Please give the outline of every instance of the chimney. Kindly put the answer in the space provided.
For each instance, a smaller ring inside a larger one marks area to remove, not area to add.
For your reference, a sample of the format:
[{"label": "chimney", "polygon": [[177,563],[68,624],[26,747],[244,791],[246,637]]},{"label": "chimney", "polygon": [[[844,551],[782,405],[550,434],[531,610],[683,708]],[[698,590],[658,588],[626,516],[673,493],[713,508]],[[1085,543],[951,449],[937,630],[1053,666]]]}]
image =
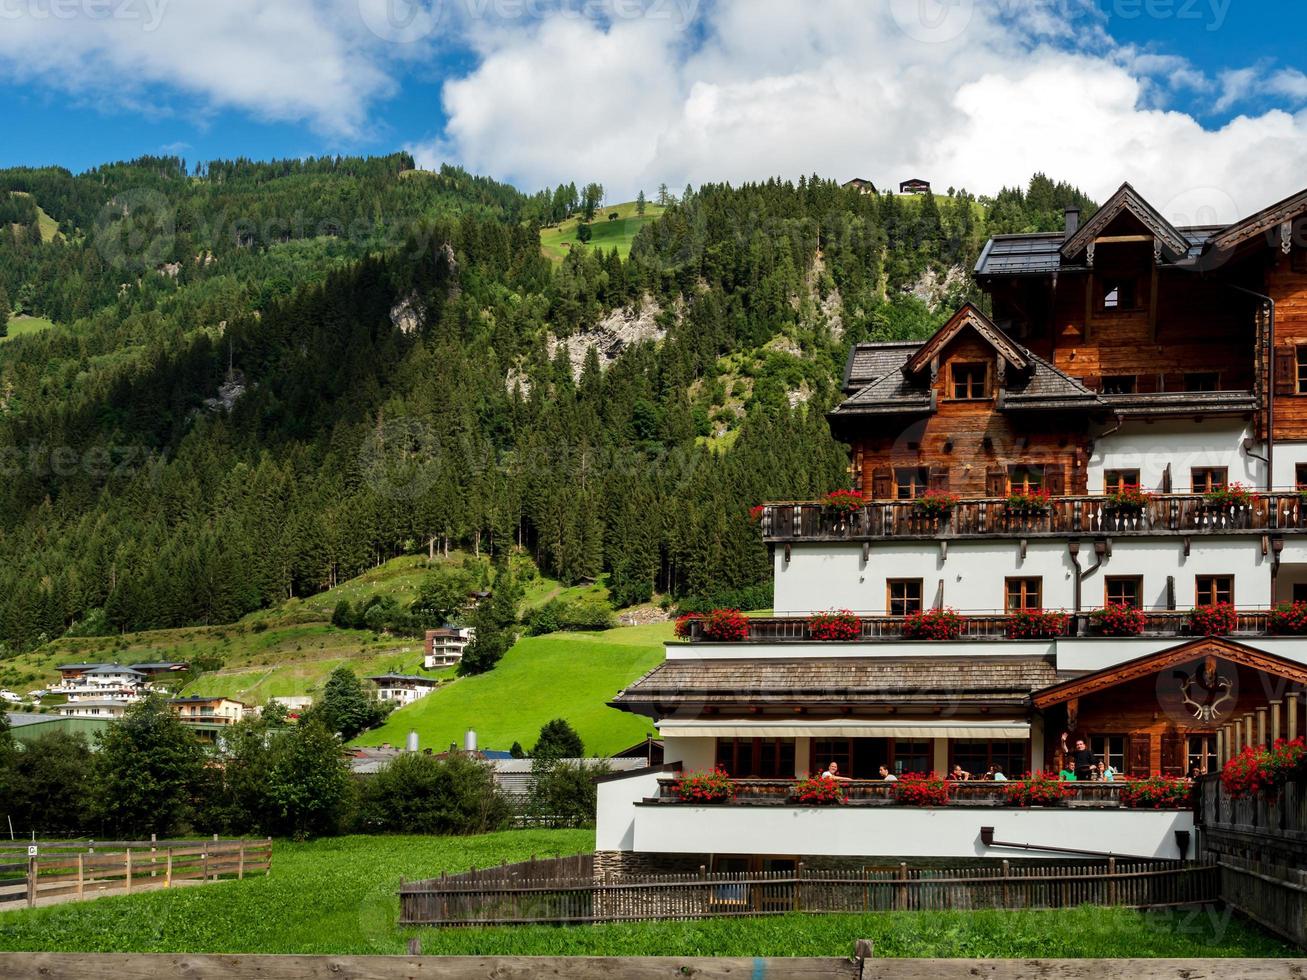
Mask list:
[{"label": "chimney", "polygon": [[419,748],[419,736],[417,730],[411,730],[407,735],[406,751],[410,753],[416,753]]},{"label": "chimney", "polygon": [[477,736],[475,730],[470,729],[465,733],[464,750],[468,753],[475,753],[478,747]]},{"label": "chimney", "polygon": [[1068,207],[1065,211],[1065,240],[1068,240],[1074,236],[1078,230],[1080,222],[1081,210],[1077,207]]}]

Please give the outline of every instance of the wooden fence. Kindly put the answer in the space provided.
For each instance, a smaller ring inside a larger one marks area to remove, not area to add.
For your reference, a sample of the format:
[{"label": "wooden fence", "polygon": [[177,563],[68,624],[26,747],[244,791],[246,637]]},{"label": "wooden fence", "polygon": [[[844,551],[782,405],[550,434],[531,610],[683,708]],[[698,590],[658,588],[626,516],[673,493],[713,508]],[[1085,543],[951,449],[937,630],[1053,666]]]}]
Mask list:
[{"label": "wooden fence", "polygon": [[270,873],[272,840],[214,840],[174,841],[44,842],[0,843],[0,909],[92,898],[106,893],[127,894],[153,888],[165,888],[184,883],[202,883]]},{"label": "wooden fence", "polygon": [[570,858],[555,862],[541,861],[403,885],[400,890],[401,924],[444,926],[543,923],[556,924],[773,915],[794,912],[834,913],[974,909],[1068,908],[1083,905],[1147,907],[1209,902],[1216,898],[1217,868],[1166,862],[1116,862],[1055,867],[1002,864],[968,869],[865,868],[860,870],[807,870],[802,863],[794,871],[687,874],[596,879],[584,873],[592,858]]}]

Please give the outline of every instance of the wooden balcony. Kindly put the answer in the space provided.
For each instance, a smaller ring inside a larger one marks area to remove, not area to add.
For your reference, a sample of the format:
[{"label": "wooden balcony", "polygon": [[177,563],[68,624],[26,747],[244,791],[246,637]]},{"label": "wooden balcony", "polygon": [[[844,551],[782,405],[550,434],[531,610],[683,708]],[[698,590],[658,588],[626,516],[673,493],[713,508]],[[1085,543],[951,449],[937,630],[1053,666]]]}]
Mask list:
[{"label": "wooden balcony", "polygon": [[[750,616],[748,620],[748,633],[743,643],[821,642],[812,638],[808,616]],[[965,623],[957,642],[1012,640],[1008,633],[1011,617],[1002,614],[964,615]],[[1140,636],[1169,638],[1194,635],[1189,630],[1189,611],[1146,611],[1146,624]],[[868,616],[860,618],[861,632],[857,642],[903,641],[906,617]],[[1231,635],[1237,637],[1269,636],[1269,610],[1246,610],[1239,611],[1236,629]],[[1104,635],[1090,612],[1070,616],[1060,637],[1091,637]],[[690,642],[709,642],[703,634],[702,623],[692,620],[687,625]],[[1045,642],[1059,637],[1049,637],[1028,642]],[[837,641],[826,641],[837,647]],[[925,639],[922,643],[939,642]]]},{"label": "wooden balcony", "polygon": [[1105,496],[1055,497],[1044,512],[1030,513],[1011,510],[1004,498],[962,500],[944,515],[924,513],[913,500],[874,501],[849,514],[814,502],[775,503],[766,505],[760,518],[764,539],[770,543],[979,538],[1051,538],[1083,535],[1130,536],[1291,533],[1307,531],[1307,499],[1295,491],[1259,495],[1246,505],[1214,505],[1200,495],[1158,495],[1141,508],[1114,508]]},{"label": "wooden balcony", "polygon": [[[734,781],[737,793],[730,805],[748,806],[793,805],[791,797],[797,781],[792,779],[739,779]],[[949,782],[950,806],[1007,806],[1006,791],[1009,782],[973,780]],[[1120,792],[1125,783],[1121,781],[1109,782],[1069,782],[1065,784],[1075,794],[1062,805],[1074,808],[1116,809],[1120,807]],[[894,783],[880,780],[855,780],[841,784],[847,806],[897,806],[893,793]],[[682,806],[682,801],[674,794],[675,777],[659,779],[659,796],[653,802]]]}]

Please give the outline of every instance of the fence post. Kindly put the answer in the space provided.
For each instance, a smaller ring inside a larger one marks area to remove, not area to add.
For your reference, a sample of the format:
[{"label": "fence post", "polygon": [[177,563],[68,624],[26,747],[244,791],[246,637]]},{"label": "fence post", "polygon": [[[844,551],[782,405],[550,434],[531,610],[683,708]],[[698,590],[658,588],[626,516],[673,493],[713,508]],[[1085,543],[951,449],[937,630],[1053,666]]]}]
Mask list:
[{"label": "fence post", "polygon": [[907,868],[906,862],[900,862],[898,873],[898,880],[902,883],[897,887],[898,894],[897,905],[900,910],[908,910],[908,887],[906,883],[908,879]]},{"label": "fence post", "polygon": [[28,861],[27,878],[27,905],[30,909],[35,906],[37,889],[38,859],[35,857],[29,857]]},{"label": "fence post", "polygon": [[238,858],[238,880],[242,880],[244,876],[245,854],[245,841],[243,840],[239,843]]},{"label": "fence post", "polygon": [[1113,855],[1108,857],[1108,906],[1114,907],[1118,904],[1117,899],[1116,859]]},{"label": "fence post", "polygon": [[166,862],[164,888],[171,888],[173,870],[173,850],[171,846],[166,849]]},{"label": "fence post", "polygon": [[151,843],[151,857],[150,861],[151,865],[150,878],[156,877],[157,849],[157,835],[153,832],[150,837]]},{"label": "fence post", "polygon": [[794,905],[795,911],[800,912],[803,910],[803,881],[805,866],[805,862],[799,861],[796,867],[796,877],[794,901]]},{"label": "fence post", "polygon": [[77,853],[77,878],[76,895],[78,900],[84,899],[84,858],[82,853]]},{"label": "fence post", "polygon": [[125,853],[125,889],[127,894],[131,894],[132,872],[132,851],[130,847],[127,847]]},{"label": "fence post", "polygon": [[1008,859],[1003,859],[1001,867],[1003,880],[1002,889],[1002,902],[1005,909],[1010,908],[1010,887],[1009,883],[1010,875],[1010,864]]}]

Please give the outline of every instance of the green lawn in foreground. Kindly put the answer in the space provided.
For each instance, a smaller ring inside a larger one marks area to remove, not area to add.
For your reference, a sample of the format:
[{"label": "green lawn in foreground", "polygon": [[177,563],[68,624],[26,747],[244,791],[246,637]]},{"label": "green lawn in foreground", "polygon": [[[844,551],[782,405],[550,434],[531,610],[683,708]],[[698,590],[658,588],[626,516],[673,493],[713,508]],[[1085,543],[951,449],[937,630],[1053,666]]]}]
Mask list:
[{"label": "green lawn in foreground", "polygon": [[0,914],[0,950],[172,953],[401,954],[410,936],[420,935],[424,953],[433,955],[766,956],[849,956],[856,938],[873,939],[877,957],[1229,957],[1292,956],[1294,951],[1215,909],[1144,912],[1095,908],[1042,912],[897,913],[607,925],[584,927],[508,927],[473,929],[399,929],[397,890],[401,876],[410,880],[539,855],[583,853],[593,848],[593,834],[586,831],[518,831],[471,838],[349,837],[302,844],[276,843],[271,877]]},{"label": "green lawn in foreground", "polygon": [[564,633],[521,639],[492,672],[476,677],[465,677],[392,714],[385,725],[358,738],[356,745],[402,744],[410,730],[417,730],[422,745],[439,749],[454,743],[461,745],[467,728],[475,728],[482,748],[509,749],[515,740],[530,748],[543,724],[554,718],[565,718],[578,730],[590,755],[607,755],[638,742],[654,729],[648,719],[607,707],[606,703],[620,690],[662,661],[664,641],[672,637],[672,623],[648,626],[628,627],[597,633]]},{"label": "green lawn in foreground", "polygon": [[[543,254],[556,261],[561,261],[573,247],[601,248],[606,252],[616,247],[620,256],[624,259],[628,257],[635,235],[641,228],[661,215],[665,209],[648,203],[644,217],[637,214],[635,201],[598,209],[592,223],[592,241],[587,245],[580,245],[576,239],[577,218],[571,218],[554,227],[541,229],[541,243]],[[615,212],[620,216],[617,220],[609,220],[608,215]]]}]

